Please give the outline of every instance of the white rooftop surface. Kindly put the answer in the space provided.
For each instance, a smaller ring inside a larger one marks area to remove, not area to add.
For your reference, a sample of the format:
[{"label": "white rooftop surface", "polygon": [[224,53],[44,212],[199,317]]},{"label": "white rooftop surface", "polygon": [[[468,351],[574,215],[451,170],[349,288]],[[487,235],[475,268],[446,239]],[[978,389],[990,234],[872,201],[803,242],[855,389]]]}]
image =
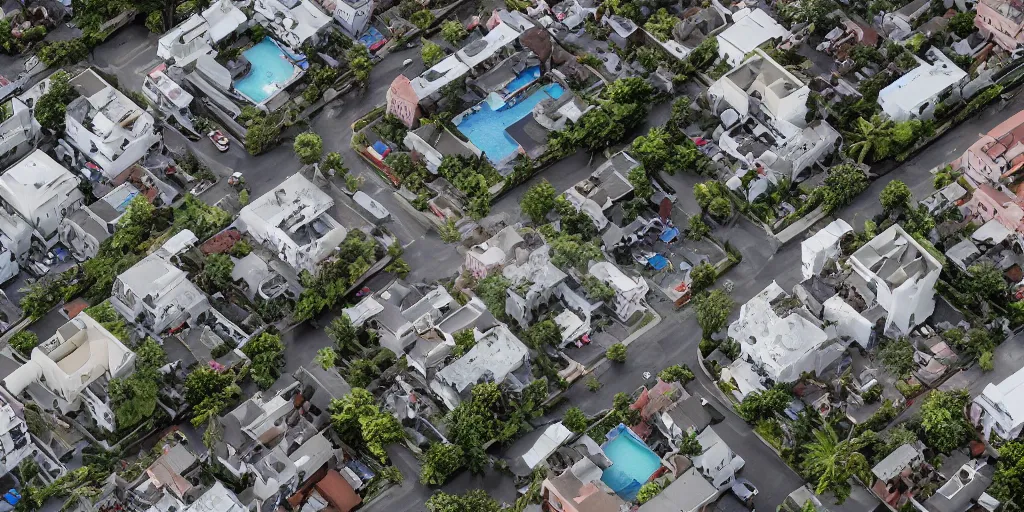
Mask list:
[{"label": "white rooftop surface", "polygon": [[959,68],[939,51],[933,53],[941,57],[933,64],[922,61],[918,67],[910,71],[879,92],[878,101],[885,111],[894,117],[898,115],[898,111],[891,111],[894,106],[905,112],[912,112],[925,103],[933,100],[934,96],[964,79],[968,74]]},{"label": "white rooftop surface", "polygon": [[180,87],[181,86],[172,80],[162,71],[154,71],[148,74],[152,80],[163,95],[173,102],[179,108],[184,108],[189,106],[193,100],[193,96]]},{"label": "white rooftop surface", "polygon": [[807,279],[820,272],[827,260],[836,256],[839,240],[847,233],[854,230],[845,220],[837,219],[801,243],[802,261],[802,270],[803,278]]},{"label": "white rooftop surface", "polygon": [[506,23],[502,23],[497,26],[482,38],[470,43],[457,52],[456,56],[470,68],[472,68],[491,57],[500,49],[511,44],[520,34],[518,30]]},{"label": "white rooftop surface", "polygon": [[291,30],[298,35],[301,40],[305,40],[313,36],[323,27],[331,22],[332,18],[321,11],[307,1],[300,1],[296,6],[289,11],[291,16],[300,24]]},{"label": "white rooftop surface", "polygon": [[221,0],[214,3],[208,8],[201,13],[209,24],[209,33],[213,42],[217,42],[223,39],[235,31],[239,26],[247,21],[245,13],[238,8],[229,0]]},{"label": "white rooftop surface", "polygon": [[383,306],[373,298],[373,296],[367,295],[364,299],[354,306],[349,308],[345,308],[341,311],[346,315],[354,326],[361,326],[370,319],[384,310]]},{"label": "white rooftop surface", "polygon": [[760,9],[742,9],[733,14],[734,23],[717,36],[719,44],[719,54],[734,66],[742,62],[745,56],[770,39],[785,36],[788,32],[766,12]]},{"label": "white rooftop surface", "polygon": [[[410,81],[414,91],[419,99],[423,99],[438,91],[445,86],[463,76],[469,72],[469,67],[465,64],[455,55],[451,55],[427,70],[423,73]],[[432,79],[427,78],[434,74],[438,75]]]},{"label": "white rooftop surface", "polygon": [[982,395],[994,404],[998,405],[1008,418],[1012,420],[1013,424],[1007,426],[1007,430],[1011,430],[1024,423],[1024,368],[1022,368],[998,384],[990,383],[984,388]]},{"label": "white rooftop surface", "polygon": [[542,435],[526,454],[523,455],[523,460],[531,470],[547,459],[564,442],[574,434],[561,423],[560,421],[547,427]]},{"label": "white rooftop surface", "polygon": [[993,218],[981,226],[973,233],[971,237],[974,241],[991,244],[999,244],[1006,240],[1012,234],[1011,230],[1002,225],[997,219]]},{"label": "white rooftop surface", "polygon": [[628,292],[640,286],[637,282],[627,276],[616,266],[612,262],[602,261],[593,264],[589,270],[590,274],[602,281],[608,283],[616,292]]},{"label": "white rooftop surface", "polygon": [[0,195],[20,213],[29,215],[57,194],[66,194],[78,188],[78,180],[73,174],[42,151],[37,149],[15,164],[0,176]]},{"label": "white rooftop surface", "polygon": [[879,480],[888,481],[895,477],[915,459],[921,456],[920,450],[909,444],[902,445],[872,468],[872,472]]},{"label": "white rooftop surface", "polygon": [[258,217],[273,226],[277,226],[283,219],[283,215],[291,215],[296,206],[302,206],[302,213],[310,220],[329,209],[333,204],[333,199],[310,181],[300,174],[296,173],[288,178],[275,188],[256,199],[243,209],[241,215]]},{"label": "white rooftop surface", "polygon": [[521,366],[528,356],[528,348],[520,341],[504,325],[499,325],[486,332],[465,355],[439,371],[436,375],[437,379],[453,387],[457,392],[461,393],[476,383],[480,377],[489,373],[494,376],[492,381],[502,383],[509,374]]},{"label": "white rooftop surface", "polygon": [[216,481],[213,486],[192,503],[184,512],[246,512],[249,510],[242,505],[235,494],[224,486],[220,481]]},{"label": "white rooftop surface", "polygon": [[690,512],[696,510],[717,494],[715,487],[702,476],[695,467],[691,467],[670,484],[660,493],[650,500],[639,507],[639,512]]}]

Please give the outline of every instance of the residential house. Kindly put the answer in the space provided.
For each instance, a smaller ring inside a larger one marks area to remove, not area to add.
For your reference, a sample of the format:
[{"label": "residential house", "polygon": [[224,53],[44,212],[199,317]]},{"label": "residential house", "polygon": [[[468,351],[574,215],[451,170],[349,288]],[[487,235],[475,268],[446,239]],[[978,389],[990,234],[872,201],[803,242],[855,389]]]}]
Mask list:
[{"label": "residential house", "polygon": [[1018,49],[1024,41],[1024,5],[1014,0],[979,0],[975,6],[976,14],[974,20],[975,25],[983,35],[989,38],[1003,49],[1011,52]]},{"label": "residential house", "polygon": [[503,266],[515,256],[514,251],[523,244],[524,240],[513,226],[507,226],[483,243],[475,245],[466,252],[465,268],[479,278],[484,278],[491,272]]},{"label": "residential house", "polygon": [[153,146],[161,142],[161,136],[157,133],[153,116],[134,103],[126,96],[108,83],[91,69],[87,69],[71,80],[70,85],[81,95],[67,105],[65,138],[61,140],[73,147],[75,151],[69,151],[69,147],[63,146],[57,150],[59,157],[71,157],[76,165],[84,165],[84,160],[96,163],[105,179],[114,180],[133,164],[143,158]]},{"label": "residential house", "polygon": [[246,512],[250,509],[242,504],[235,493],[224,486],[219,480],[215,480],[213,486],[210,488],[186,508],[181,512]]},{"label": "residential house", "polygon": [[677,444],[683,437],[701,432],[711,424],[712,418],[710,412],[704,407],[702,398],[687,393],[666,408],[653,417],[653,423],[675,449]]},{"label": "residential house", "polygon": [[184,78],[182,69],[178,67],[168,69],[167,63],[162,63],[148,73],[144,78],[142,92],[150,102],[165,115],[172,117],[181,124],[194,131],[192,124],[190,106],[194,97],[180,86],[178,81],[171,78],[170,73],[178,76],[180,80]]},{"label": "residential house", "polygon": [[815,48],[835,57],[838,62],[844,62],[848,60],[855,46],[861,45],[873,48],[878,45],[878,32],[869,25],[855,21],[842,14],[840,16],[841,21],[840,25],[834,28],[824,36],[823,41]]},{"label": "residential house", "polygon": [[717,35],[719,55],[733,67],[737,66],[746,59],[746,56],[770,40],[783,38],[790,33],[762,9],[744,8],[732,13],[733,24]]},{"label": "residential house", "polygon": [[110,300],[112,307],[125,318],[150,335],[158,335],[166,330],[179,328],[189,322],[196,324],[200,315],[212,309],[207,296],[187,278],[186,273],[171,263],[171,259],[185,248],[196,243],[195,235],[185,230],[174,236],[158,250],[121,274],[115,279]]},{"label": "residential house", "polygon": [[99,323],[83,312],[59,328],[53,336],[33,349],[30,360],[2,380],[3,385],[12,395],[19,396],[25,393],[46,410],[52,410],[64,415],[84,409],[95,424],[108,431],[116,430],[114,415],[107,398],[106,383],[113,378],[127,377],[134,369],[135,354]]},{"label": "residential house", "polygon": [[199,467],[199,459],[183,443],[177,443],[164,448],[163,452],[145,471],[144,475],[132,489],[132,493],[146,502],[153,503],[168,502],[179,508],[175,510],[185,510],[185,502],[191,502],[199,497],[200,493],[198,488],[185,476]]},{"label": "residential house", "polygon": [[505,325],[497,325],[482,335],[465,355],[436,372],[429,388],[438,395],[448,408],[453,409],[471,392],[472,387],[481,382],[505,383],[515,389],[520,389],[531,381],[529,365],[529,350]]},{"label": "residential house", "polygon": [[871,487],[872,492],[891,508],[898,509],[909,502],[918,490],[920,478],[918,468],[925,464],[924,455],[918,447],[911,444],[903,444],[872,468],[872,473],[876,479]]},{"label": "residential house", "polygon": [[33,115],[32,109],[21,98],[13,96],[3,101],[0,107],[4,113],[4,118],[0,123],[0,165],[23,156],[34,149],[40,132],[40,127]]},{"label": "residential house", "polygon": [[201,55],[215,53],[211,46],[244,29],[248,20],[246,15],[230,0],[217,0],[200,13],[195,14],[160,37],[157,47],[157,56],[178,66],[183,67],[192,62]]},{"label": "residential house", "polygon": [[17,399],[0,387],[0,476],[5,475],[18,467],[23,460],[30,458],[40,463],[40,467],[44,470],[44,478],[51,478],[63,474],[67,469],[47,451],[39,448],[34,441],[29,431],[24,415],[24,409],[22,405]]},{"label": "residential house", "polygon": [[481,156],[480,150],[473,145],[460,139],[453,134],[441,123],[425,123],[416,129],[407,131],[403,142],[411,151],[414,157],[423,162],[429,171],[436,174],[443,157],[449,155],[469,157],[473,156],[477,157]]},{"label": "residential house", "polygon": [[1009,441],[1018,438],[1024,428],[1024,367],[999,383],[989,383],[970,405],[968,413],[972,423],[980,427],[985,440],[989,440],[993,434],[998,435],[1001,439]]},{"label": "residential house", "polygon": [[660,493],[638,508],[638,512],[697,512],[701,510],[720,496],[721,492],[701,474],[700,470],[695,466],[687,469],[668,485]]},{"label": "residential house", "polygon": [[542,483],[541,492],[543,503],[547,504],[547,509],[563,512],[620,512],[628,505],[601,480],[603,470],[588,457],[583,457],[560,475],[546,478]]},{"label": "residential house", "polygon": [[505,306],[506,313],[524,329],[528,328],[534,321],[534,312],[549,302],[555,293],[555,289],[567,276],[564,272],[550,262],[550,247],[546,244],[532,251],[521,264],[514,262],[505,266],[501,273],[514,285],[507,290],[507,296]]},{"label": "residential house", "polygon": [[280,259],[292,266],[297,271],[305,270],[314,273],[317,264],[327,258],[347,236],[347,230],[327,213],[334,205],[334,199],[300,174],[296,173],[285,180],[273,190],[254,200],[240,211],[239,218],[247,233],[256,241],[275,251]]},{"label": "residential house", "polygon": [[636,314],[646,311],[647,307],[644,300],[649,288],[645,279],[641,276],[634,278],[629,277],[611,262],[603,261],[593,263],[589,269],[589,274],[608,285],[614,290],[615,296],[608,306],[621,321],[628,321]]},{"label": "residential house", "polygon": [[[786,293],[775,281],[740,307],[740,317],[728,327],[728,336],[740,344],[741,356],[729,368],[729,373],[737,382],[741,397],[763,386],[768,387],[775,383],[795,382],[804,373],[810,372],[820,375],[830,366],[837,362],[846,348],[826,331],[821,321],[812,314],[800,300]],[[761,376],[754,382],[747,382],[746,375]],[[757,373],[748,370],[752,367],[759,368]]]},{"label": "residential house", "polygon": [[375,0],[319,0],[319,4],[329,13],[331,14],[344,33],[350,37],[357,38],[361,35],[368,25],[373,14],[376,4]]},{"label": "residential house", "polygon": [[65,218],[61,219],[59,236],[62,244],[71,250],[73,256],[82,262],[97,255],[100,244],[112,235],[119,219],[124,214],[132,200],[140,194],[140,190],[130,183],[123,183],[90,205],[84,206]]},{"label": "residential house", "polygon": [[714,37],[728,27],[728,21],[727,14],[732,14],[713,3],[707,7],[689,9],[683,13],[684,18],[676,22],[669,37],[663,40],[645,31],[648,40],[656,43],[669,53],[680,59],[684,59],[703,41],[709,37]]},{"label": "residential house", "polygon": [[517,476],[528,476],[536,468],[542,464],[564,443],[575,434],[560,422],[556,422],[545,427],[536,429],[515,442],[504,454],[504,458],[509,461],[509,469]]},{"label": "residential house", "polygon": [[880,27],[883,34],[888,38],[894,41],[901,41],[913,35],[920,19],[928,13],[931,7],[930,0],[913,0],[895,11],[884,13],[881,17],[881,22]]},{"label": "residential house", "polygon": [[[35,150],[10,168],[0,178],[0,202],[7,215],[20,217],[31,229],[32,238],[39,242],[44,252],[58,242],[58,226],[63,219],[80,208],[84,201],[84,194],[78,189],[80,179],[40,150]],[[25,249],[32,243],[27,240],[14,238],[25,236],[24,229],[16,229],[12,232],[5,232],[19,249]],[[15,253],[17,259],[23,263],[28,255],[28,251]],[[15,224],[21,224],[15,220],[11,220]]]},{"label": "residential house", "polygon": [[898,224],[894,224],[853,253],[847,261],[853,272],[847,276],[842,291],[824,303],[824,320],[835,323],[838,333],[858,342],[863,347],[869,347],[875,331],[889,335],[904,335],[931,316],[935,306],[934,287],[941,271],[941,263]]},{"label": "residential house", "polygon": [[[753,200],[781,178],[797,181],[805,177],[814,164],[836,150],[840,134],[825,121],[806,122],[807,100],[810,94],[809,86],[758,48],[751,56],[708,88],[709,102],[722,121],[722,132],[716,131],[719,147],[746,166],[739,172],[745,174],[748,169],[758,168],[760,174],[749,187],[747,198]],[[738,175],[729,181],[730,188],[737,189],[741,179]]]},{"label": "residential house", "polygon": [[923,504],[926,509],[933,512],[959,512],[972,509],[995,510],[998,506],[998,501],[986,492],[992,483],[995,467],[982,460],[972,459],[965,462],[958,467],[952,464],[951,476]]},{"label": "residential house", "polygon": [[878,102],[884,112],[897,121],[921,118],[930,119],[936,105],[955,88],[969,82],[969,75],[961,69],[939,49],[933,47],[926,52],[925,59],[915,58],[919,65],[880,91],[878,95]]},{"label": "residential house", "polygon": [[331,17],[323,12],[320,8],[310,0],[254,0],[252,6],[255,12],[254,19],[272,32],[276,38],[285,44],[294,51],[300,50],[303,45],[308,44],[316,45],[320,43],[322,35],[330,29]]},{"label": "residential house", "polygon": [[435,329],[456,302],[443,286],[438,285],[424,293],[400,280],[395,280],[375,294],[365,297],[356,306],[342,310],[354,325],[372,327],[378,334],[378,343],[398,355],[407,354],[410,366],[420,371],[424,377],[428,377],[428,369],[442,361],[454,345],[451,334]]},{"label": "residential house", "polygon": [[827,263],[836,260],[840,254],[840,241],[847,234],[853,232],[853,228],[845,221],[841,219],[837,219],[814,234],[801,243],[802,263],[801,271],[804,281],[820,274]]}]

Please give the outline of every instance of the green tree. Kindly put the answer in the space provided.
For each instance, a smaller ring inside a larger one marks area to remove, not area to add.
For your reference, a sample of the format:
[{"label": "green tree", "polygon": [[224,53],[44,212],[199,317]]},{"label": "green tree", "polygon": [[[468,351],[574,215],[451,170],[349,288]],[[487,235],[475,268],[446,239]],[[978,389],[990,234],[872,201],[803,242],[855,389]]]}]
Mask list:
[{"label": "green tree", "polygon": [[252,362],[250,369],[250,374],[254,382],[262,389],[269,389],[280,375],[280,368],[284,362],[284,346],[279,335],[263,332],[243,346],[241,350]]},{"label": "green tree", "polygon": [[234,263],[230,256],[226,254],[211,254],[206,258],[200,279],[204,289],[209,293],[223,292],[228,290],[232,282],[231,274],[234,268]]},{"label": "green tree", "polygon": [[583,411],[577,407],[573,406],[566,410],[562,420],[562,424],[571,431],[577,434],[581,434],[586,431],[588,425],[588,421],[587,417]]},{"label": "green tree", "polygon": [[789,390],[782,386],[778,385],[763,391],[755,391],[748,394],[736,408],[738,414],[745,420],[751,423],[772,419],[783,412],[793,399]]},{"label": "green tree", "polygon": [[185,382],[185,399],[193,408],[192,424],[197,427],[206,423],[210,418],[218,416],[228,405],[234,397],[242,392],[235,382],[236,375],[232,371],[220,372],[208,366],[200,366],[189,374]]},{"label": "green tree", "polygon": [[1005,297],[1007,289],[1006,282],[1002,272],[990,262],[985,262],[972,265],[966,270],[969,277],[966,288],[977,297],[978,300],[998,300]]},{"label": "green tree", "polygon": [[645,202],[649,200],[654,193],[654,188],[643,166],[639,166],[630,170],[627,174],[627,179],[634,189],[634,195],[637,199]]},{"label": "green tree", "polygon": [[666,9],[662,8],[654,12],[644,25],[644,29],[660,41],[664,42],[671,38],[673,29],[679,21],[679,18],[671,14]]},{"label": "green tree", "polygon": [[472,347],[476,345],[476,340],[473,328],[458,331],[453,334],[455,345],[452,351],[452,357],[459,358],[466,354]]},{"label": "green tree", "polygon": [[528,328],[524,333],[523,337],[527,344],[532,348],[539,351],[544,350],[549,346],[553,347],[559,345],[562,340],[561,331],[557,324],[553,320],[547,319],[535,323]]},{"label": "green tree", "polygon": [[282,123],[265,115],[254,118],[247,128],[244,144],[248,153],[252,155],[259,155],[269,150],[277,141],[280,134]]},{"label": "green tree", "polygon": [[551,184],[546,180],[542,181],[529,188],[523,197],[520,203],[521,209],[535,224],[541,224],[545,219],[548,213],[554,209],[556,202],[557,192]]},{"label": "green tree", "polygon": [[462,236],[457,227],[453,217],[448,217],[446,221],[438,228],[439,236],[444,243],[456,243],[461,241]]},{"label": "green tree", "polygon": [[346,53],[349,68],[357,82],[365,85],[368,81],[373,65],[368,49],[362,44],[353,45]]},{"label": "green tree", "polygon": [[438,44],[426,39],[421,39],[421,57],[425,66],[429,67],[433,66],[445,58],[445,52]]},{"label": "green tree", "polygon": [[613,362],[624,363],[627,357],[627,347],[621,343],[615,343],[606,350],[606,357]]},{"label": "green tree", "polygon": [[89,49],[81,38],[76,39],[52,41],[45,44],[38,50],[37,55],[41,61],[51,68],[57,68],[71,65],[83,61],[88,57]]},{"label": "green tree", "polygon": [[824,182],[823,209],[826,213],[830,214],[851,203],[855,197],[865,190],[869,184],[867,177],[858,167],[848,164],[841,164],[830,169],[829,173]]},{"label": "green tree", "polygon": [[963,416],[963,410],[969,400],[969,393],[965,390],[936,391],[931,392],[922,404],[921,409],[921,423],[924,435],[924,442],[929,446],[942,453],[949,453],[958,447],[966,441],[970,428]]},{"label": "green tree", "polygon": [[32,351],[39,343],[38,335],[31,331],[24,330],[18,332],[11,337],[9,341],[10,346],[23,355],[30,355]]},{"label": "green tree", "polygon": [[461,22],[454,20],[450,20],[443,23],[441,27],[441,37],[447,42],[452,45],[456,45],[468,36],[468,32]]},{"label": "green tree", "polygon": [[722,221],[728,219],[732,214],[732,203],[725,197],[720,196],[713,199],[708,207],[708,212],[715,220]]},{"label": "green tree", "polygon": [[915,349],[909,340],[904,337],[887,342],[878,353],[879,358],[886,369],[901,378],[905,378],[911,374],[915,367],[914,358]]},{"label": "green tree", "polygon": [[135,371],[127,377],[110,379],[108,390],[113,407],[118,429],[130,428],[151,417],[156,409],[158,392],[162,386],[162,375],[159,369],[166,364],[166,355],[162,347],[150,338],[146,338],[136,349]]},{"label": "green tree", "polygon": [[502,509],[500,505],[483,490],[479,489],[473,489],[460,496],[439,492],[433,494],[426,504],[428,512],[498,512]]},{"label": "green tree", "polygon": [[360,328],[353,325],[347,314],[342,314],[334,318],[330,324],[326,327],[325,331],[330,338],[334,341],[337,354],[357,354],[363,352],[364,348],[360,342]]},{"label": "green tree", "polygon": [[379,411],[374,396],[363,388],[354,387],[349,394],[340,399],[332,400],[329,407],[332,425],[335,431],[343,441],[349,444],[358,444],[362,441],[360,418],[375,416]]},{"label": "green tree", "polygon": [[1013,504],[1019,507],[1024,501],[1024,441],[1018,441],[1006,442],[998,449],[999,455],[991,485],[987,491],[991,495],[1005,504]]},{"label": "green tree", "polygon": [[414,13],[409,19],[410,22],[421,30],[427,29],[434,22],[435,18],[434,14],[428,9],[424,9]]},{"label": "green tree", "polygon": [[687,239],[694,241],[698,241],[710,235],[711,230],[709,226],[703,221],[699,215],[690,216],[688,228],[686,235]]},{"label": "green tree", "polygon": [[385,446],[392,443],[400,442],[405,436],[401,425],[395,417],[390,412],[379,412],[372,415],[360,417],[359,421],[362,436],[368,451],[379,459],[378,460],[385,464],[388,458]]},{"label": "green tree", "polygon": [[66,109],[67,104],[76,96],[69,83],[71,77],[66,71],[60,70],[50,76],[47,88],[37,101],[34,107],[34,114],[36,119],[42,127],[61,134],[65,129]]},{"label": "green tree", "polygon": [[953,15],[948,24],[948,29],[958,36],[960,38],[966,38],[977,30],[974,24],[974,21],[976,13],[975,11],[966,11],[964,12],[959,12]]},{"label": "green tree", "polygon": [[661,485],[656,481],[650,481],[641,486],[636,495],[637,503],[641,504],[641,505],[649,501],[659,494],[663,489]]},{"label": "green tree", "polygon": [[299,158],[301,163],[305,165],[311,165],[320,162],[323,155],[323,140],[319,135],[311,131],[307,131],[296,136],[293,146],[293,150]]},{"label": "green tree", "polygon": [[658,378],[666,382],[677,382],[684,384],[694,379],[695,377],[693,373],[687,365],[673,365],[666,368],[659,373]]},{"label": "green tree", "polygon": [[856,475],[864,481],[871,481],[869,467],[866,457],[860,451],[868,445],[868,438],[856,437],[842,441],[830,424],[826,422],[823,429],[815,430],[813,442],[807,444],[802,466],[809,480],[816,483],[815,493],[820,494],[830,491],[834,494],[838,502],[842,503],[850,495],[851,489],[849,482],[850,477]]},{"label": "green tree", "polygon": [[507,290],[511,288],[512,284],[509,280],[499,273],[493,273],[479,281],[474,291],[480,298],[496,318],[505,318],[505,306],[507,295]]},{"label": "green tree", "polygon": [[714,290],[710,292],[698,295],[695,302],[697,320],[702,329],[704,337],[710,338],[710,336],[724,328],[734,303],[733,299],[725,292],[721,290]]},{"label": "green tree", "polygon": [[323,347],[317,351],[314,359],[317,365],[323,369],[328,370],[336,366],[338,356],[334,349],[330,347]]},{"label": "green tree", "polygon": [[637,158],[645,169],[652,174],[668,170],[669,164],[675,160],[675,153],[676,147],[669,132],[663,128],[656,127],[650,129],[646,136],[637,137],[632,144],[630,154]]},{"label": "green tree", "polygon": [[885,159],[893,153],[893,130],[895,123],[891,120],[875,115],[869,121],[861,117],[856,120],[854,129],[846,133],[846,137],[852,143],[848,146],[847,154],[859,163],[863,163],[870,158],[873,163]]},{"label": "green tree", "polygon": [[899,180],[893,180],[885,186],[879,196],[879,199],[885,213],[887,214],[894,211],[908,208],[913,197],[909,187],[903,182]]},{"label": "green tree", "polygon": [[591,274],[583,275],[582,286],[585,291],[588,298],[594,301],[603,301],[607,302],[612,300],[615,295],[615,291],[607,284]]},{"label": "green tree", "polygon": [[343,157],[337,152],[329,152],[324,158],[323,162],[321,163],[321,167],[329,172],[332,172],[336,175],[340,175],[342,176],[348,173],[349,169],[345,166]]},{"label": "green tree", "polygon": [[571,135],[573,148],[581,147],[586,149],[592,153],[596,153],[621,140],[625,135],[625,128],[621,123],[616,123],[604,108],[594,108],[589,110],[573,125]]},{"label": "green tree", "polygon": [[453,444],[433,443],[424,455],[420,476],[420,482],[424,485],[442,485],[454,474],[464,466],[464,455],[463,450],[459,445]]},{"label": "green tree", "polygon": [[691,281],[690,286],[692,294],[696,294],[708,289],[714,283],[717,278],[717,271],[713,265],[705,262],[694,267],[690,272],[690,277]]}]

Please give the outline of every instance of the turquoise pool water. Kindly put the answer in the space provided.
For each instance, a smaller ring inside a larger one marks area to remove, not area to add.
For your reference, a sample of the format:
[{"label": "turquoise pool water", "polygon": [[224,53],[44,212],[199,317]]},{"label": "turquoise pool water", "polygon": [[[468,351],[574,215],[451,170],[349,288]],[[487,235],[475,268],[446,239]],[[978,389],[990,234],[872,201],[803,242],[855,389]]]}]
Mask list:
[{"label": "turquoise pool water", "polygon": [[234,82],[234,88],[256,103],[261,103],[280,90],[293,75],[295,67],[285,54],[268,36],[260,42],[242,53],[251,64],[251,70],[246,76]]},{"label": "turquoise pool water", "polygon": [[456,127],[478,148],[485,153],[486,157],[493,162],[501,161],[513,154],[520,146],[504,131],[510,126],[530,114],[533,108],[541,101],[549,97],[556,99],[562,95],[563,89],[558,83],[552,83],[545,86],[511,106],[504,104],[494,111],[487,101],[481,102],[479,110],[465,116]]},{"label": "turquoise pool water", "polygon": [[517,77],[510,82],[504,89],[510,93],[514,92],[536,81],[540,76],[540,66],[533,66],[525,69],[517,75]]},{"label": "turquoise pool water", "polygon": [[606,443],[603,447],[606,456],[612,461],[613,465],[603,472],[601,480],[626,501],[633,501],[637,492],[642,485],[647,482],[651,475],[661,467],[660,458],[644,444],[623,430],[619,435]]}]

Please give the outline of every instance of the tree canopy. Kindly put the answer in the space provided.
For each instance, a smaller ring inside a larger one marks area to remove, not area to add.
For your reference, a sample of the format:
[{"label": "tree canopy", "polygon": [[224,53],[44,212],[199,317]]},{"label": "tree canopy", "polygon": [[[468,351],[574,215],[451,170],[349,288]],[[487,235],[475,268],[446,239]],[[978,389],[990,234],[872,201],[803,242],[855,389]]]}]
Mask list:
[{"label": "tree canopy", "polygon": [[319,134],[309,131],[307,131],[296,136],[293,146],[293,149],[302,164],[309,165],[320,162],[323,155],[323,141]]},{"label": "tree canopy", "polygon": [[695,301],[696,314],[698,323],[701,327],[706,338],[719,331],[724,328],[734,303],[733,299],[725,292],[721,290],[714,290],[710,292],[698,295]]},{"label": "tree canopy", "polygon": [[262,389],[269,389],[280,375],[280,369],[284,362],[284,346],[279,335],[268,332],[263,332],[251,340],[242,347],[242,351],[252,362],[250,369],[250,374],[256,384]]},{"label": "tree canopy", "polygon": [[547,180],[543,180],[529,188],[521,200],[520,204],[522,211],[536,224],[543,223],[548,213],[554,209],[556,202],[555,200],[558,194],[552,185]]}]

